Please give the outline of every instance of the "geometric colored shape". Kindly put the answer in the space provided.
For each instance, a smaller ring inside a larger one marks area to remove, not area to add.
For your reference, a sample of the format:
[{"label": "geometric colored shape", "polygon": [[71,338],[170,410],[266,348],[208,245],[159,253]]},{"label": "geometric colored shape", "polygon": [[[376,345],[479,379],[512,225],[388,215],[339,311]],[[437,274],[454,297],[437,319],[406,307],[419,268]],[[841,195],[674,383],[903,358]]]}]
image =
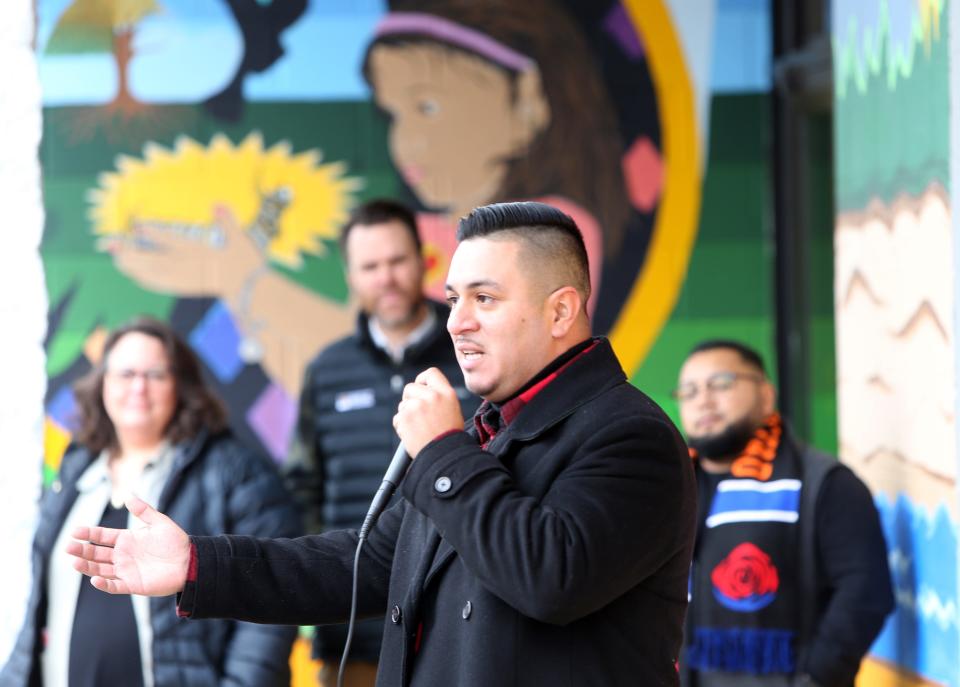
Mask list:
[{"label": "geometric colored shape", "polygon": [[291,687],[316,687],[318,674],[322,665],[318,659],[314,659],[311,654],[311,641],[309,637],[303,635],[303,627],[300,634],[294,643],[289,662],[291,673]]},{"label": "geometric colored shape", "polygon": [[616,3],[604,19],[603,25],[607,33],[613,37],[627,56],[634,60],[640,60],[643,56],[643,46],[637,32],[629,18],[625,9],[622,4]]},{"label": "geometric colored shape", "polygon": [[285,458],[297,416],[297,404],[278,384],[270,383],[246,412],[246,417],[249,425],[256,433],[275,461],[282,463]]},{"label": "geometric colored shape", "polygon": [[622,158],[622,169],[629,198],[633,206],[644,212],[649,212],[653,210],[660,196],[664,179],[664,165],[661,155],[649,138],[641,135],[630,147]]},{"label": "geometric colored shape", "polygon": [[101,360],[105,343],[110,332],[104,326],[97,326],[87,337],[84,342],[83,348],[84,356],[94,365],[99,364]]},{"label": "geometric colored shape", "polygon": [[72,435],[56,422],[47,417],[44,422],[43,437],[44,473],[53,475],[58,471],[61,460],[70,442]]},{"label": "geometric colored shape", "polygon": [[189,335],[189,342],[207,366],[222,383],[227,384],[233,381],[243,368],[245,364],[239,355],[241,336],[227,308],[221,301],[217,301],[207,312],[202,320]]},{"label": "geometric colored shape", "polygon": [[78,409],[75,397],[72,388],[68,385],[64,385],[55,395],[50,401],[46,409],[46,414],[62,428],[68,431],[72,431],[77,429],[78,417]]}]

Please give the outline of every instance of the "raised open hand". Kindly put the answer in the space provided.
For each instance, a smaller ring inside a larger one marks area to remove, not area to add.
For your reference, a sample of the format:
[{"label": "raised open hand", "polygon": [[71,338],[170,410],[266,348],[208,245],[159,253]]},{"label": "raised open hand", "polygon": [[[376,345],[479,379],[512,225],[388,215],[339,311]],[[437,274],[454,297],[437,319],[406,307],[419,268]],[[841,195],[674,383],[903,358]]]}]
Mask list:
[{"label": "raised open hand", "polygon": [[151,596],[166,596],[182,591],[186,582],[190,555],[190,543],[187,534],[169,518],[136,497],[131,497],[126,503],[128,510],[143,522],[145,526],[129,529],[117,529],[98,527],[78,527],[71,534],[78,541],[70,542],[65,550],[76,558],[73,566],[83,574],[90,576],[92,585],[102,591],[117,594],[137,594]]}]

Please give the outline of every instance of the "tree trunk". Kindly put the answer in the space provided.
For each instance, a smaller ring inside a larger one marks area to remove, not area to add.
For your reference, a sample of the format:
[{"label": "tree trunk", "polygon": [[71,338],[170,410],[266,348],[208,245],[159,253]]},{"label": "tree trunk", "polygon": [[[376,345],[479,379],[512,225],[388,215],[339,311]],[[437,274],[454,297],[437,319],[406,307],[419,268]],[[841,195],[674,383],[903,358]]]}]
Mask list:
[{"label": "tree trunk", "polygon": [[113,46],[113,53],[117,68],[118,88],[113,104],[122,111],[135,110],[137,103],[130,93],[128,85],[128,68],[133,55],[132,41],[134,32],[132,26],[118,30],[114,35]]}]

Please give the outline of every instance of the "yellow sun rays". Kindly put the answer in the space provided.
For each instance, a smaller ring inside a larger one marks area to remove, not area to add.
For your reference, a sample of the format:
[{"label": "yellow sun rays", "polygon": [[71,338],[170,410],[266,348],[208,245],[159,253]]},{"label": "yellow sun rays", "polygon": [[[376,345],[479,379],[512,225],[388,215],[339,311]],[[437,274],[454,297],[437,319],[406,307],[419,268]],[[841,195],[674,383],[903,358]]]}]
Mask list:
[{"label": "yellow sun rays", "polygon": [[266,230],[266,248],[271,258],[293,267],[299,266],[303,252],[319,254],[323,251],[322,239],[334,239],[353,203],[353,194],[360,188],[360,180],[346,176],[343,163],[321,163],[321,154],[316,149],[294,154],[286,141],[265,148],[261,134],[253,132],[237,145],[218,133],[207,147],[187,137],[180,137],[172,149],[155,144],[145,145],[143,158],[119,156],[115,171],[100,174],[98,187],[90,191],[92,231],[99,235],[131,235],[139,224],[166,225],[201,233],[215,230],[217,211],[226,207],[239,224],[248,231],[255,227]]}]

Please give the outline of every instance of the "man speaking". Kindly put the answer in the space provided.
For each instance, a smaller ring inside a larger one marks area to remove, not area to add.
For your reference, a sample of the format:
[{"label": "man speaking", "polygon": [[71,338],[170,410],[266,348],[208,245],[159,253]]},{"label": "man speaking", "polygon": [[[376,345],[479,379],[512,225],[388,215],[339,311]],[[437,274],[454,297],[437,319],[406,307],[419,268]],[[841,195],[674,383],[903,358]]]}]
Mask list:
[{"label": "man speaking", "polygon": [[[377,686],[675,685],[696,514],[694,476],[685,446],[674,426],[653,402],[629,384],[607,340],[591,337],[585,308],[591,286],[581,233],[567,215],[540,203],[507,203],[478,208],[461,221],[447,282],[448,326],[468,388],[485,399],[466,431],[454,389],[435,367],[422,372],[405,390],[393,423],[413,462],[399,488],[400,498],[372,529],[359,558],[358,614],[362,617],[386,616]],[[356,531],[338,531],[292,540],[265,540],[239,536],[191,537],[140,500],[128,506],[147,526],[133,531],[78,528],[69,550],[96,587],[109,592],[160,595],[179,593],[179,613],[193,618],[226,617],[266,623],[305,624],[344,622],[349,616]]]}]

